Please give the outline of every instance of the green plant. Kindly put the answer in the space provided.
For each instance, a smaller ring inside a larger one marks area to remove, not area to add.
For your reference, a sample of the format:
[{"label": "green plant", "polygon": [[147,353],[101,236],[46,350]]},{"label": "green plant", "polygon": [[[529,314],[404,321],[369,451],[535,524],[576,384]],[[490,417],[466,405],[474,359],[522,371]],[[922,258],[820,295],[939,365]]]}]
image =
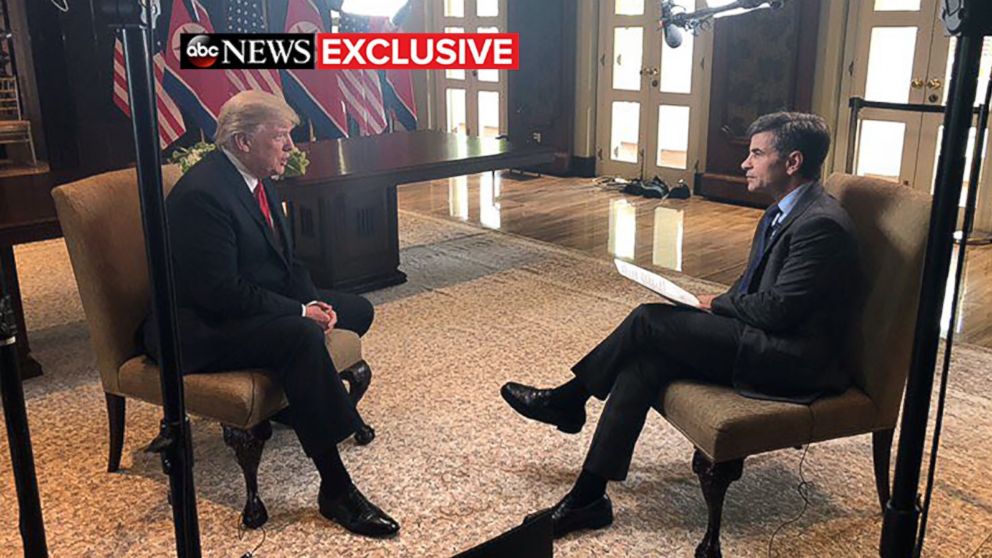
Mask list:
[{"label": "green plant", "polygon": [[[186,148],[180,148],[173,152],[170,158],[170,162],[179,164],[183,173],[187,172],[191,168],[207,154],[216,149],[216,145],[211,143],[201,141],[190,147]],[[281,178],[301,176],[305,174],[309,164],[309,160],[306,152],[294,147],[290,154],[284,173]]]}]

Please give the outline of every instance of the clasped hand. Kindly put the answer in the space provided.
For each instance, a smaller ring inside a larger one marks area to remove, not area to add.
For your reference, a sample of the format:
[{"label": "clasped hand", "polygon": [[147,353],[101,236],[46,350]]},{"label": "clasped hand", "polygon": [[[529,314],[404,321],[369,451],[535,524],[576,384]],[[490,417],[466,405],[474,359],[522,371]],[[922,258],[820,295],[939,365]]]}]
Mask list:
[{"label": "clasped hand", "polygon": [[325,303],[321,301],[314,301],[306,306],[306,317],[318,323],[324,331],[333,329],[337,321],[337,316],[331,305]]}]

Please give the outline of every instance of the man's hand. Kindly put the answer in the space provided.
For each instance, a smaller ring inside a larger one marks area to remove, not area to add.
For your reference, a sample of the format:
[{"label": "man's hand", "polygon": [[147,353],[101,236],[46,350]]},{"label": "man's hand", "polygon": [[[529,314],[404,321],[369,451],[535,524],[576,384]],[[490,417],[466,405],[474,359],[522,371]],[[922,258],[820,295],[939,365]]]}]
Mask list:
[{"label": "man's hand", "polygon": [[697,298],[700,303],[700,309],[710,312],[712,311],[712,302],[716,297],[718,295],[698,295]]},{"label": "man's hand", "polygon": [[333,329],[337,321],[337,316],[331,305],[325,303],[321,301],[314,301],[306,306],[306,317],[318,322],[322,326],[325,331]]},{"label": "man's hand", "polygon": [[305,317],[306,317],[318,323],[325,332],[332,327],[330,315],[316,304],[310,304],[305,307]]}]

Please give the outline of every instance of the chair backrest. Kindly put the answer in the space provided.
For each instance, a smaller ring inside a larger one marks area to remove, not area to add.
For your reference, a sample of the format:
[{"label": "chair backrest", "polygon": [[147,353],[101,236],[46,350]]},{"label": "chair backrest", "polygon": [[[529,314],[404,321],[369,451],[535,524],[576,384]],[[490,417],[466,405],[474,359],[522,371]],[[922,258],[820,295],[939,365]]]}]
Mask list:
[{"label": "chair backrest", "polygon": [[[56,187],[52,193],[90,331],[104,390],[113,393],[119,393],[118,369],[124,362],[140,353],[138,330],[150,307],[150,290],[136,174],[133,168],[98,175]],[[167,194],[182,175],[177,165],[169,165],[162,168],[163,186]]]},{"label": "chair backrest", "polygon": [[854,381],[871,399],[879,410],[879,421],[888,426],[895,425],[909,368],[930,217],[930,196],[902,185],[877,179],[836,173],[827,179],[825,188],[837,199],[850,215],[857,230],[866,277],[867,290],[861,318],[853,325],[851,333],[851,351],[845,363],[854,374]]},{"label": "chair backrest", "polygon": [[12,77],[0,77],[0,120],[21,120],[21,112],[16,78]]}]

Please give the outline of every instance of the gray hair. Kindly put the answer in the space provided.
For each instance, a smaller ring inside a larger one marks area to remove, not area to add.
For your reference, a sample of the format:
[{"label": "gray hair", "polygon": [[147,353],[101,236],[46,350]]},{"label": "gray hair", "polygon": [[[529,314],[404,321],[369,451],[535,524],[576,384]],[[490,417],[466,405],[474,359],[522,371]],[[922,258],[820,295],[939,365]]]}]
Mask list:
[{"label": "gray hair", "polygon": [[803,154],[803,162],[798,174],[806,178],[817,180],[821,177],[821,169],[827,155],[831,141],[828,127],[824,119],[816,114],[793,112],[778,112],[761,116],[751,124],[747,132],[748,138],[763,132],[771,132],[774,136],[773,147],[784,157],[795,150]]},{"label": "gray hair", "polygon": [[221,146],[230,147],[235,135],[242,134],[253,137],[264,125],[288,125],[295,126],[300,123],[300,119],[293,109],[280,97],[260,91],[250,90],[240,92],[225,102],[220,111],[215,138],[215,142]]}]

